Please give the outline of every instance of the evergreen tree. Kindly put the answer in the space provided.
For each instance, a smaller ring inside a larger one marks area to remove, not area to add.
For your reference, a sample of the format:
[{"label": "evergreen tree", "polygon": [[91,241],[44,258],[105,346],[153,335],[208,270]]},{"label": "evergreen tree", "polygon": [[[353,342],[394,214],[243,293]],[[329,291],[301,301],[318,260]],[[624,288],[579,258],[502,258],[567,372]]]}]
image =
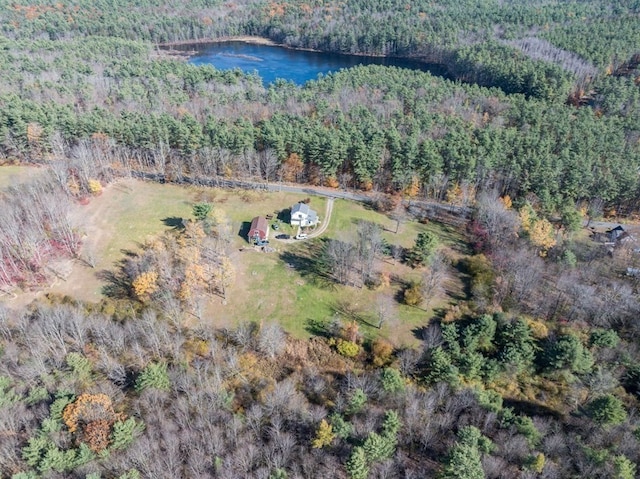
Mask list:
[{"label": "evergreen tree", "polygon": [[365,451],[362,447],[355,447],[346,465],[346,469],[348,474],[351,479],[367,479],[369,468],[367,463],[367,459]]}]

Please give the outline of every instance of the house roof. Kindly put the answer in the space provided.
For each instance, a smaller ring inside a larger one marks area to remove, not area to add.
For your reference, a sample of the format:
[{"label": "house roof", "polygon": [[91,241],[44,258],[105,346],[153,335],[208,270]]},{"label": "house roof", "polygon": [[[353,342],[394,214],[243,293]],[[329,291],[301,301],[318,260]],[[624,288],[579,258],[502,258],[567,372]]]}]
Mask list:
[{"label": "house roof", "polygon": [[252,232],[254,235],[256,230],[265,234],[268,230],[268,224],[266,218],[260,216],[253,218],[249,231],[249,235],[252,236]]},{"label": "house roof", "polygon": [[309,207],[309,205],[305,203],[300,202],[295,204],[292,208],[291,213],[292,215],[298,212],[299,212],[309,217],[312,217],[317,218],[317,213]]},{"label": "house roof", "polygon": [[298,203],[297,203],[292,207],[291,214],[294,214],[299,212],[303,214],[308,216],[309,214],[310,207],[305,203],[300,202]]}]

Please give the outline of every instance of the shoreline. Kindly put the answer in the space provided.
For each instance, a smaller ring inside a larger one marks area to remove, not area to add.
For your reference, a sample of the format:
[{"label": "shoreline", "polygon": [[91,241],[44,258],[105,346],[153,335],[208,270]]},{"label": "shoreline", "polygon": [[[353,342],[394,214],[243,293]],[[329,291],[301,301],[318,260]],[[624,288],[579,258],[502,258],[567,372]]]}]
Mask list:
[{"label": "shoreline", "polygon": [[182,40],[178,41],[161,43],[157,44],[157,48],[167,48],[171,49],[175,47],[193,45],[211,44],[229,42],[241,42],[251,44],[270,46],[284,46],[286,45],[279,44],[265,37],[243,35],[238,36],[230,36],[192,40]]},{"label": "shoreline", "polygon": [[171,42],[160,43],[156,45],[158,51],[169,55],[184,56],[188,57],[194,54],[196,50],[176,50],[175,47],[194,45],[200,45],[215,44],[229,42],[237,42],[257,45],[278,47],[298,51],[304,51],[322,53],[327,53],[336,55],[355,56],[377,58],[393,58],[411,60],[426,63],[420,56],[412,57],[408,57],[392,55],[376,54],[360,53],[335,52],[303,47],[295,47],[282,43],[278,43],[266,37],[246,35],[240,35],[236,36],[226,36],[222,37],[193,40],[183,40]]}]

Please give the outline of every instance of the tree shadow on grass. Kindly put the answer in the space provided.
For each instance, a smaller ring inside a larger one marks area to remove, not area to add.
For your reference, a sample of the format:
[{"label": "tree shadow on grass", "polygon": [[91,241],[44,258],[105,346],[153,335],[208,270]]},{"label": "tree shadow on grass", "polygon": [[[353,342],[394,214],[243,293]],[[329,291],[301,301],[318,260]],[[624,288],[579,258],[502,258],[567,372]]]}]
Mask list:
[{"label": "tree shadow on grass", "polygon": [[316,318],[308,318],[305,323],[304,329],[309,333],[314,336],[316,336],[328,338],[333,337],[330,330],[331,322],[328,320],[323,320]]},{"label": "tree shadow on grass", "polygon": [[286,266],[296,271],[302,276],[316,286],[323,288],[331,289],[335,288],[335,284],[325,263],[322,259],[324,246],[324,240],[312,241],[305,242],[306,248],[299,248],[294,251],[283,251],[280,255],[280,259],[284,262]]},{"label": "tree shadow on grass", "polygon": [[175,230],[182,230],[184,229],[184,225],[183,218],[179,217],[167,217],[163,219],[162,220],[163,224],[166,226],[170,227]]},{"label": "tree shadow on grass", "polygon": [[139,257],[135,251],[123,249],[121,252],[124,256],[124,258],[116,262],[113,270],[103,270],[96,272],[95,276],[106,284],[102,288],[102,294],[113,299],[122,299],[131,298],[131,280],[126,272],[127,266],[129,263],[129,259]]},{"label": "tree shadow on grass", "polygon": [[290,224],[291,218],[291,210],[292,209],[288,208],[282,210],[278,212],[277,217],[278,220],[284,223]]},{"label": "tree shadow on grass", "polygon": [[357,323],[366,325],[377,329],[377,325],[372,321],[369,313],[365,312],[347,300],[337,300],[331,304],[331,308],[334,313],[349,321],[354,321]]},{"label": "tree shadow on grass", "polygon": [[102,294],[113,299],[122,299],[130,297],[130,287],[124,276],[120,271],[101,270],[95,274],[97,278],[106,283],[102,288]]},{"label": "tree shadow on grass", "polygon": [[251,222],[244,221],[243,223],[242,221],[240,228],[237,235],[244,239],[247,240],[248,236],[251,226]]},{"label": "tree shadow on grass", "polygon": [[469,272],[467,264],[463,261],[458,261],[451,265],[459,273],[459,277],[463,285],[462,295],[456,294],[452,291],[448,291],[447,294],[453,299],[460,301],[462,301],[470,299],[472,295],[472,278]]}]

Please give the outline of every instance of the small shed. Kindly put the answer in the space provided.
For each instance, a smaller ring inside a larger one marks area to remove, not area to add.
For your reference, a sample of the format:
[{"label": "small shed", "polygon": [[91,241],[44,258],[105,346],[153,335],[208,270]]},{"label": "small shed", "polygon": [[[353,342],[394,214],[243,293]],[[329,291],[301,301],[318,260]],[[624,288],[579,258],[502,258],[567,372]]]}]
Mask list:
[{"label": "small shed", "polygon": [[257,243],[261,241],[265,241],[268,237],[269,230],[268,223],[265,217],[259,216],[252,220],[248,234],[248,241],[251,243]]},{"label": "small shed", "polygon": [[627,244],[631,244],[636,242],[636,238],[632,235],[620,225],[606,232],[608,233],[611,241],[619,245]]}]

